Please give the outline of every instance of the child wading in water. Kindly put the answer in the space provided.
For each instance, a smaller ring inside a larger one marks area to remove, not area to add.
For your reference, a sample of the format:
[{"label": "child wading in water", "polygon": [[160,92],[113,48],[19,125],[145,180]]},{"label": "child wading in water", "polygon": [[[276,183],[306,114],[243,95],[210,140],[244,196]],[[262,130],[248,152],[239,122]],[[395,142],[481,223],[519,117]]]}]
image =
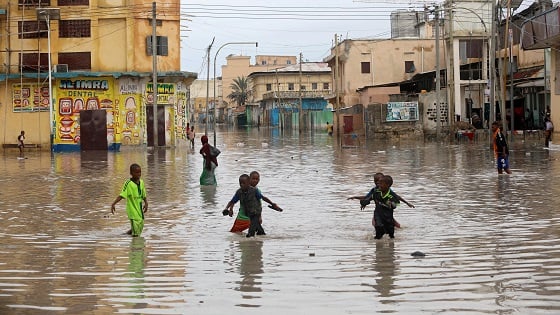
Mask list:
[{"label": "child wading in water", "polygon": [[250,185],[250,177],[246,174],[242,174],[239,179],[240,188],[237,190],[232,199],[226,206],[222,213],[225,214],[233,215],[233,207],[236,202],[239,201],[250,221],[249,231],[245,237],[252,237],[256,235],[266,235],[266,234],[260,223],[260,218],[262,210],[260,199],[262,199],[262,195],[258,189]]},{"label": "child wading in water", "polygon": [[379,181],[379,188],[372,194],[372,199],[375,203],[374,217],[373,220],[376,234],[374,239],[381,239],[384,234],[388,234],[390,238],[394,238],[394,233],[395,223],[393,215],[393,210],[398,206],[399,201],[395,194],[390,189],[390,185],[392,181],[389,176],[383,176]]},{"label": "child wading in water", "polygon": [[[250,227],[250,220],[245,211],[242,204],[239,209],[235,220],[230,232],[242,232]],[[261,192],[256,186],[260,183],[260,175],[257,171],[253,171],[249,174],[250,180],[250,185],[258,190],[261,194],[262,199],[270,205],[269,207],[277,211],[283,211],[277,204],[272,202],[269,198],[265,197]],[[224,210],[224,215],[231,215],[232,217],[233,213],[230,214],[229,209],[227,213]],[[259,219],[259,221],[262,226],[262,213]],[[262,209],[262,202],[261,207]]]},{"label": "child wading in water", "polygon": [[18,139],[19,157],[19,158],[23,159],[24,157],[24,150],[25,144],[24,146],[25,135],[25,131],[22,130],[18,136],[17,141]]},{"label": "child wading in water", "polygon": [[[353,199],[360,199],[361,211],[370,203],[373,198],[374,193],[379,189],[379,180],[385,176],[383,173],[377,172],[379,173],[374,174],[374,182],[375,186],[364,196],[353,196],[348,198],[348,200]],[[398,195],[391,190],[391,193],[400,201],[401,201],[413,209],[415,206],[407,201],[403,198]],[[400,223],[394,220],[394,226],[398,228],[401,227]],[[389,187],[391,187],[393,183],[392,177],[387,175],[390,182]],[[374,216],[372,223],[373,226],[375,226],[375,218]]]},{"label": "child wading in water", "polygon": [[142,233],[144,225],[144,215],[148,210],[148,204],[144,182],[141,178],[141,167],[137,164],[132,164],[130,167],[130,171],[131,179],[126,180],[120,193],[112,204],[111,209],[112,214],[114,214],[116,204],[123,199],[126,199],[126,211],[131,224],[131,229],[126,233],[135,237],[140,235]]}]

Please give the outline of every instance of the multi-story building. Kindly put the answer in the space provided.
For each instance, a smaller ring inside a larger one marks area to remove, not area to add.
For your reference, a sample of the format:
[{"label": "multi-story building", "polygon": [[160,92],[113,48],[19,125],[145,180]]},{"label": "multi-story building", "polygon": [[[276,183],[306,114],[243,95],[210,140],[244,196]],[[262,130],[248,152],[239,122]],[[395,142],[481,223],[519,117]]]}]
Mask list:
[{"label": "multi-story building", "polygon": [[[13,137],[21,130],[25,130],[27,141],[50,147],[55,151],[94,148],[118,149],[121,144],[154,145],[154,133],[157,133],[157,145],[175,145],[176,134],[186,123],[186,108],[188,87],[197,75],[193,73],[180,71],[180,0],[157,1],[153,11],[152,1],[140,0],[10,0],[0,5],[0,28],[3,32],[0,38],[0,101],[4,107],[0,114],[3,127],[0,133],[5,144],[14,143]],[[153,55],[152,42],[153,34],[156,38],[157,74],[157,105],[153,107]],[[152,21],[154,12],[156,17],[155,35]],[[157,128],[153,127],[154,116],[157,117]]]},{"label": "multi-story building", "polygon": [[[305,128],[322,127],[328,121],[332,122],[332,106],[329,107],[325,97],[331,94],[332,81],[331,70],[326,63],[314,62],[306,62],[273,70],[254,72],[249,75],[252,88],[252,99],[250,103],[259,106],[250,106],[247,112],[248,123],[278,126],[276,125],[288,126],[295,122],[301,122]],[[303,115],[300,120],[298,115]]]},{"label": "multi-story building", "polygon": [[230,55],[226,59],[226,64],[222,66],[222,86],[223,98],[218,102],[219,106],[218,110],[224,112],[233,113],[233,109],[237,105],[227,97],[233,92],[231,86],[235,79],[242,77],[248,77],[251,73],[256,72],[272,70],[296,64],[297,60],[297,56],[255,55],[255,63],[251,65],[251,57],[249,56]]},{"label": "multi-story building", "polygon": [[[191,123],[205,123],[207,114],[210,116],[209,123],[213,123],[214,108],[215,108],[213,99],[215,95],[218,101],[221,97],[221,80],[216,80],[216,84],[213,80],[203,80],[197,79],[190,85],[190,99],[188,107],[191,114],[189,117]],[[216,86],[216,95],[214,92],[214,86]],[[209,104],[207,107],[207,100]],[[208,107],[208,113],[206,112]]]}]

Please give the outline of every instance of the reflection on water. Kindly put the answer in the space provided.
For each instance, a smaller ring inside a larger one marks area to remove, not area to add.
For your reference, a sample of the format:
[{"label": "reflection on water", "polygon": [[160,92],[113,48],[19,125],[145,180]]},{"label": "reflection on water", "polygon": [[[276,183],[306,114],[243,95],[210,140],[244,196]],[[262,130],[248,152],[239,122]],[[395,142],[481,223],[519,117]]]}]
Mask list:
[{"label": "reflection on water", "polygon": [[[542,150],[540,141],[513,142],[511,160],[513,176],[497,176],[488,143],[443,144],[416,142],[375,142],[341,147],[336,138],[322,133],[301,135],[263,128],[256,130],[225,130],[218,133],[218,146],[222,152],[216,174],[219,186],[200,187],[199,178],[202,168],[198,142],[193,150],[186,145],[171,149],[123,148],[122,153],[101,152],[53,154],[29,151],[27,160],[18,161],[8,150],[0,158],[0,314],[100,314],[123,313],[164,314],[206,313],[327,314],[362,314],[381,313],[557,314],[560,310],[560,243],[560,216],[556,205],[560,202],[559,150]],[[252,239],[228,232],[233,220],[220,213],[237,188],[239,175],[256,169],[261,174],[260,190],[284,208],[282,214],[264,207],[265,236]],[[373,184],[373,173],[381,171],[394,177],[393,189],[417,207],[399,206],[394,213],[403,227],[395,232],[395,239],[373,240],[372,207],[360,212],[358,202],[345,200],[349,196],[367,193]],[[106,216],[125,179],[129,178],[129,164],[141,164],[150,204],[142,237],[133,239],[123,234],[130,227],[122,202],[113,216]],[[420,259],[409,255],[418,250],[428,254]]]}]

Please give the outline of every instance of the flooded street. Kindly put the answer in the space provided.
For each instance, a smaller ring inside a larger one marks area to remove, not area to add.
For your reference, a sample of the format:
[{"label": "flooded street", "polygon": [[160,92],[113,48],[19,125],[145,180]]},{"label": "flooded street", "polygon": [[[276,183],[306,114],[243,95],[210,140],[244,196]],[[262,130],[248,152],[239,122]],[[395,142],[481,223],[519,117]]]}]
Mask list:
[{"label": "flooded street", "polygon": [[[225,314],[370,314],[375,313],[424,314],[558,314],[560,310],[560,150],[543,150],[541,141],[514,141],[511,154],[512,175],[497,175],[488,142],[445,144],[416,142],[370,143],[363,147],[342,148],[327,134],[304,135],[282,134],[276,129],[218,131],[219,165],[216,171],[218,187],[200,187],[199,178],[202,168],[199,138],[193,151],[186,146],[156,150],[123,148],[122,152],[85,155],[78,153],[54,154],[36,151],[27,152],[28,160],[16,160],[17,151],[5,151],[0,160],[0,314]],[[238,187],[239,174],[260,171],[262,193],[284,209],[281,213],[263,207],[263,226],[268,235],[250,239],[228,232],[235,219],[220,214]],[[394,213],[402,228],[396,230],[395,239],[374,240],[372,223],[373,205],[360,212],[359,202],[346,197],[365,194],[372,188],[375,171],[393,176],[393,189],[417,207],[412,209],[401,203]],[[116,215],[110,215],[110,206],[128,176],[130,163],[141,164],[150,206],[142,236],[136,239],[123,234],[129,228],[124,201],[119,202]],[[424,251],[425,257],[411,257],[413,251]]]}]

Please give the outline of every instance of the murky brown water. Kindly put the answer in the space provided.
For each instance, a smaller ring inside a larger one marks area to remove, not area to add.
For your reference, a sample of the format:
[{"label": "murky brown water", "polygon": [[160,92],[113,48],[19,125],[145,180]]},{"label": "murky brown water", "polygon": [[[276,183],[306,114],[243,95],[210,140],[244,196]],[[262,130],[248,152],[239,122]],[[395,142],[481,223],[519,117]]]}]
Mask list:
[{"label": "murky brown water", "polygon": [[[540,143],[516,141],[512,155],[513,176],[497,176],[487,144],[440,145],[432,143],[370,143],[364,148],[340,148],[323,133],[312,136],[283,135],[264,129],[260,130],[219,132],[220,155],[216,189],[201,188],[197,182],[203,164],[197,150],[182,147],[152,152],[141,149],[92,156],[28,152],[29,159],[18,162],[16,152],[6,151],[0,159],[0,314],[98,314],[121,313],[165,314],[370,314],[374,313],[543,314],[560,313],[560,233],[559,194],[560,151],[543,150]],[[260,170],[262,192],[286,210],[281,213],[265,209],[263,226],[269,235],[253,239],[227,232],[234,220],[220,213],[237,188],[239,173]],[[376,170],[394,176],[394,190],[416,205],[414,209],[401,205],[395,213],[404,228],[397,230],[395,240],[374,241],[371,228],[372,207],[361,213],[358,202],[345,200],[348,195],[365,194],[371,187]],[[104,218],[128,173],[128,165],[134,162],[142,164],[150,205],[143,237],[133,239],[122,234],[129,228],[122,200],[117,215]],[[418,249],[428,255],[422,259],[409,255]]]}]

